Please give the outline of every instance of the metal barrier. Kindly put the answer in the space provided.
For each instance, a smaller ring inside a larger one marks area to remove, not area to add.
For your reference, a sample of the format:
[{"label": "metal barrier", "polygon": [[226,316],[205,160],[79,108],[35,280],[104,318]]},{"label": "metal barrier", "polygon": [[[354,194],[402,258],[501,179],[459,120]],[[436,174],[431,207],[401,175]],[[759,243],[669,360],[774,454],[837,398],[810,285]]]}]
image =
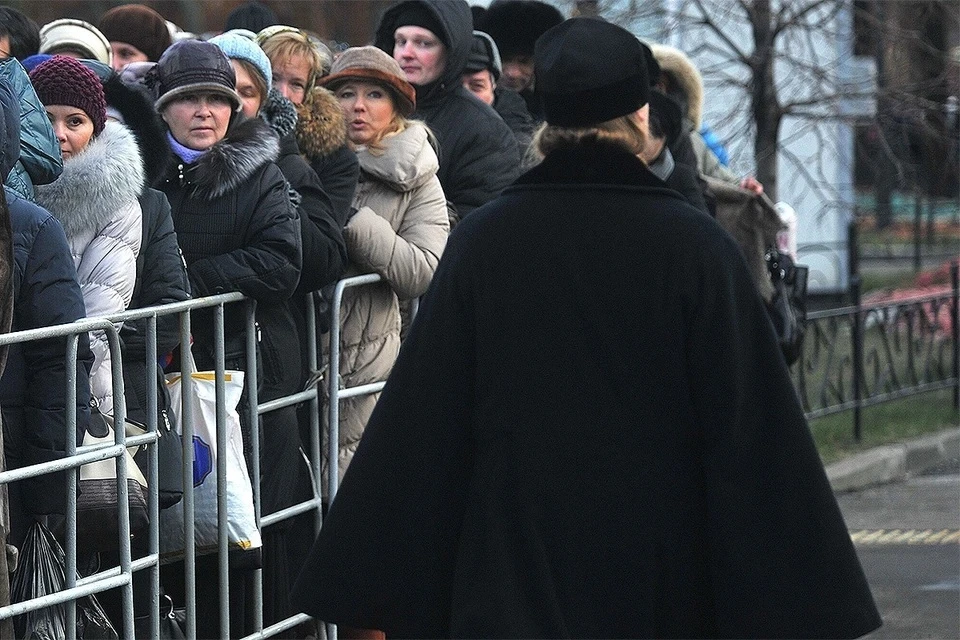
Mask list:
[{"label": "metal barrier", "polygon": [[[226,451],[225,360],[224,305],[243,304],[245,308],[246,355],[245,388],[249,409],[251,479],[257,525],[260,531],[301,514],[315,513],[314,533],[321,527],[323,498],[319,489],[322,467],[320,406],[322,393],[319,382],[294,394],[259,403],[256,349],[258,338],[254,303],[237,292],[154,307],[132,310],[106,318],[89,318],[70,324],[0,335],[0,345],[67,336],[66,362],[75,365],[68,369],[65,392],[68,435],[65,458],[0,473],[0,485],[67,469],[76,469],[90,462],[112,458],[117,460],[119,539],[119,564],[80,579],[77,574],[77,473],[69,474],[66,490],[65,585],[61,592],[0,608],[0,620],[56,604],[65,604],[67,639],[76,636],[76,603],[79,598],[121,587],[122,621],[113,620],[122,638],[134,638],[133,573],[143,571],[149,572],[150,638],[160,638],[160,568],[164,561],[160,554],[157,441],[158,401],[156,384],[147,383],[147,433],[127,438],[123,429],[115,429],[115,444],[87,447],[76,444],[76,367],[78,340],[89,331],[104,330],[109,338],[114,396],[114,420],[119,426],[125,418],[125,398],[118,328],[122,322],[147,318],[146,379],[151,382],[158,376],[157,318],[178,314],[181,345],[191,345],[191,311],[213,308],[217,438],[218,451]],[[269,514],[261,514],[260,465],[261,416],[270,412],[308,402],[310,421],[309,461],[315,490],[308,500]],[[182,357],[182,412],[179,426],[183,445],[184,579],[185,636],[196,638],[197,618],[193,422],[193,357]],[[328,372],[329,460],[338,461],[339,423],[339,401],[380,391],[385,381],[354,388],[340,388],[340,310],[345,289],[381,282],[380,276],[373,274],[348,278],[338,283],[333,293]],[[127,471],[123,451],[134,444],[148,446],[148,513],[147,552],[142,558],[132,558],[127,492]],[[217,482],[219,621],[221,637],[229,637],[230,613],[229,591],[230,573],[226,499],[226,456],[218,455],[216,469]],[[255,569],[252,582],[253,632],[245,638],[268,638],[312,619],[301,612],[264,628],[262,569]],[[307,353],[310,370],[318,374],[320,354],[316,337],[315,295],[305,298]],[[338,485],[338,464],[329,464],[330,491],[327,500],[332,500]],[[336,627],[328,625],[328,638],[336,639]]]}]

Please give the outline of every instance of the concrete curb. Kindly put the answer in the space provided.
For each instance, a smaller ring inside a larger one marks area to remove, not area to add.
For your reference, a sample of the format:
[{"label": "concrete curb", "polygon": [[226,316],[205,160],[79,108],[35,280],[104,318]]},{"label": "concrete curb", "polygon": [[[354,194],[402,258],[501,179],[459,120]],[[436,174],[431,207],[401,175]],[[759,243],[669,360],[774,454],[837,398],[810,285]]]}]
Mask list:
[{"label": "concrete curb", "polygon": [[882,446],[852,456],[832,464],[826,467],[828,478],[835,492],[851,491],[904,478],[911,474],[920,472],[952,458],[960,457],[960,428],[950,428],[943,431],[902,443]]}]

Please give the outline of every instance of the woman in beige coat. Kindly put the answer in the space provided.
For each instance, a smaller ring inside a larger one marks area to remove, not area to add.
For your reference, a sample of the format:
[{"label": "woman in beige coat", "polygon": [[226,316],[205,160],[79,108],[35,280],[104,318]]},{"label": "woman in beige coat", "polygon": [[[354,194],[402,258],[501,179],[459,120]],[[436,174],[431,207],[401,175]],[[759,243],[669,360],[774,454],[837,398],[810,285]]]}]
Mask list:
[{"label": "woman in beige coat", "polygon": [[[351,387],[385,380],[399,352],[401,333],[401,301],[411,300],[425,293],[441,256],[449,230],[445,197],[436,174],[439,164],[429,131],[422,122],[405,119],[415,108],[415,92],[396,61],[376,47],[349,48],[335,61],[330,74],[318,82],[334,92],[346,117],[348,138],[358,157],[361,171],[350,217],[343,231],[350,261],[349,275],[378,273],[384,281],[345,291],[341,316],[341,344],[340,371],[344,386]],[[342,478],[378,398],[378,394],[344,400],[340,406],[340,431],[339,472]]]}]

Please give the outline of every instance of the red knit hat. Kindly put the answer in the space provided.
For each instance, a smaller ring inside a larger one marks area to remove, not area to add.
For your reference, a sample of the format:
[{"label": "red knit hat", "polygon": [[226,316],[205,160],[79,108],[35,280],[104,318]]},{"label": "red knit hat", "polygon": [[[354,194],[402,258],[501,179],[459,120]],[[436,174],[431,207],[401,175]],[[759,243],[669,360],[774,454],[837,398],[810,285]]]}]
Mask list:
[{"label": "red knit hat", "polygon": [[66,105],[78,108],[85,112],[93,123],[95,136],[100,134],[104,128],[106,120],[106,102],[101,82],[95,74],[81,63],[70,57],[57,55],[34,68],[30,75],[30,79],[41,102],[45,105]]}]

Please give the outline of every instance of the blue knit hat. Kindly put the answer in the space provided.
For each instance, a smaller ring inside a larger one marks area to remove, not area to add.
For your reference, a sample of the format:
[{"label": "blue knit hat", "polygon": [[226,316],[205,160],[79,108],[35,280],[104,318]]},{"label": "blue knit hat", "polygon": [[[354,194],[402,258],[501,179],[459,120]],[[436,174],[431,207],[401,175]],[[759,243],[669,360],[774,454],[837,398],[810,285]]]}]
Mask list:
[{"label": "blue knit hat", "polygon": [[209,42],[218,46],[228,58],[233,59],[245,60],[258,69],[265,80],[268,90],[272,85],[272,67],[269,59],[262,49],[251,39],[233,31],[230,31],[211,38]]}]

